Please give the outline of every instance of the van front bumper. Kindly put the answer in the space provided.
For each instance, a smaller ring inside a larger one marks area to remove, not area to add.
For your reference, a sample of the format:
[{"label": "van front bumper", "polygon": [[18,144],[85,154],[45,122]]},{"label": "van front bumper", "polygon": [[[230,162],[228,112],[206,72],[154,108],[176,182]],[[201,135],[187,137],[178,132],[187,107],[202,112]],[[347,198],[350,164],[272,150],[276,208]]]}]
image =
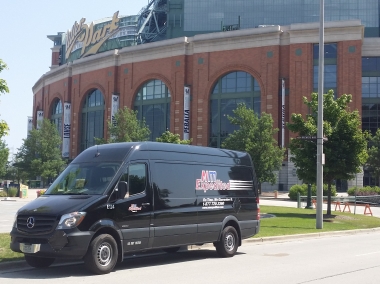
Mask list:
[{"label": "van front bumper", "polygon": [[[67,232],[60,230],[56,230],[48,235],[27,235],[20,232],[14,227],[10,233],[11,239],[10,247],[12,251],[30,254],[38,257],[59,258],[81,259],[86,253],[90,242],[93,236],[93,232],[88,231],[84,232],[78,230]],[[31,245],[37,245],[37,251],[33,252],[26,251],[22,251],[23,245],[20,244]]]}]

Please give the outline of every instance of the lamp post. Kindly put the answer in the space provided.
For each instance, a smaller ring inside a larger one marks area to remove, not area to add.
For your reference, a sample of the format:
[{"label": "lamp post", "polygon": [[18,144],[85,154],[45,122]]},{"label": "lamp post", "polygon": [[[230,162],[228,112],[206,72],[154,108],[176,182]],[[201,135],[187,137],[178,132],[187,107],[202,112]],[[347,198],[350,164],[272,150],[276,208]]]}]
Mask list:
[{"label": "lamp post", "polygon": [[323,145],[323,94],[324,72],[324,0],[320,0],[319,39],[319,57],[318,90],[318,115],[317,142],[317,182],[316,180],[317,188],[317,195],[316,218],[316,229],[323,229],[323,166],[324,162]]}]

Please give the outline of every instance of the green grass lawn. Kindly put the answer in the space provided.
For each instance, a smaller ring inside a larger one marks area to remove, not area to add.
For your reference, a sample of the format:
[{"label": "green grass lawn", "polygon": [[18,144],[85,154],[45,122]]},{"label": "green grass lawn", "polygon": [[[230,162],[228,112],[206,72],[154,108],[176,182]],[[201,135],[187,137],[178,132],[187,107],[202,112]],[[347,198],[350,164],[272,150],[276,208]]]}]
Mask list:
[{"label": "green grass lawn", "polygon": [[24,258],[23,254],[11,251],[10,246],[10,241],[11,239],[9,233],[0,233],[0,262],[19,260],[24,259]]},{"label": "green grass lawn", "polygon": [[[261,214],[271,214],[276,216],[272,218],[262,218],[260,225],[261,226],[259,234],[253,237],[258,238],[273,236],[300,234],[315,233],[333,231],[338,231],[360,229],[364,229],[380,227],[380,218],[365,216],[362,214],[342,213],[333,211],[330,218],[324,217],[323,229],[316,229],[316,211],[312,209],[303,209],[272,206],[260,206]],[[10,241],[9,233],[2,233],[0,236],[0,262],[19,260],[23,259],[23,254],[12,252],[9,247]]]},{"label": "green grass lawn", "polygon": [[258,235],[253,237],[256,238],[275,236],[299,234],[315,233],[333,231],[338,231],[360,229],[364,229],[380,227],[380,218],[368,216],[361,214],[344,213],[340,212],[332,211],[332,216],[329,218],[324,215],[323,229],[316,229],[316,211],[313,209],[293,208],[273,206],[262,206],[260,208],[261,214],[271,214],[276,216],[272,218],[261,218],[260,231]]}]

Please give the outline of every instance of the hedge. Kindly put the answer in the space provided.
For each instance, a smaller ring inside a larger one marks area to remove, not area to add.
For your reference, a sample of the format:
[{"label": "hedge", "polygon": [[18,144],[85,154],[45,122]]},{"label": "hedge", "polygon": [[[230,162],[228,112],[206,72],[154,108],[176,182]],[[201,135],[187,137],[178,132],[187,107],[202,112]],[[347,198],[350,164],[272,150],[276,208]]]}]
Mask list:
[{"label": "hedge", "polygon": [[[301,196],[307,196],[308,192],[308,184],[296,184],[291,187],[288,195],[291,200],[297,200],[297,193],[299,192]],[[316,196],[317,195],[317,191],[316,186],[314,183],[311,188],[311,192],[312,196]],[[329,185],[325,184],[323,186],[323,196],[327,196],[328,194],[328,186]],[[336,189],[335,185],[331,185],[331,196],[336,196]]]},{"label": "hedge", "polygon": [[347,194],[350,196],[356,196],[354,195],[360,196],[379,195],[380,195],[380,187],[376,186],[372,187],[368,186],[360,188],[358,187],[353,187],[349,189],[348,188]]}]

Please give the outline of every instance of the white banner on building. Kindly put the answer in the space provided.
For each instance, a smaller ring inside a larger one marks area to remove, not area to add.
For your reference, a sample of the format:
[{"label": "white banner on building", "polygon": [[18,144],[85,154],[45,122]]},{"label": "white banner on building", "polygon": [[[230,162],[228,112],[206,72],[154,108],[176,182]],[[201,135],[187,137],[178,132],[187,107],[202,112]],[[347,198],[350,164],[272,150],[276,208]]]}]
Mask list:
[{"label": "white banner on building", "polygon": [[119,108],[119,95],[112,94],[111,109],[111,117],[112,125],[114,126],[116,125],[116,121],[115,116]]},{"label": "white banner on building", "polygon": [[[111,103],[111,121],[113,126],[115,126],[117,125],[116,116],[117,111],[118,113],[119,105],[119,95],[112,94]],[[111,139],[113,139],[115,138],[114,135],[110,135]]]},{"label": "white banner on building", "polygon": [[282,132],[281,143],[282,149],[285,145],[285,79],[282,79],[282,102],[281,117],[282,123],[281,121]]},{"label": "white banner on building", "polygon": [[27,119],[28,119],[27,126],[27,138],[30,134],[30,132],[33,128],[33,117],[28,116]]},{"label": "white banner on building", "polygon": [[71,127],[71,103],[64,103],[63,123],[63,127],[62,146],[62,157],[67,158],[69,158],[70,148]]},{"label": "white banner on building", "polygon": [[183,138],[184,140],[188,140],[191,138],[189,137],[190,131],[190,87],[186,86],[184,88],[184,117],[183,134]]},{"label": "white banner on building", "polygon": [[36,129],[40,129],[41,127],[44,116],[44,112],[42,111],[37,111],[37,118]]}]

